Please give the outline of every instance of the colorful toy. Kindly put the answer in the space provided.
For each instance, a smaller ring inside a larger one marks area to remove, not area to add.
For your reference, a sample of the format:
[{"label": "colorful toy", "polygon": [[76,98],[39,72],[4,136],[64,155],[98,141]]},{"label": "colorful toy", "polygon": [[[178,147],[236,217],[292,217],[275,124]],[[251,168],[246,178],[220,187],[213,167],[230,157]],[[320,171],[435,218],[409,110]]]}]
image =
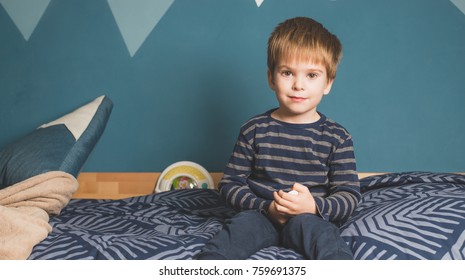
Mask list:
[{"label": "colorful toy", "polygon": [[157,193],[165,191],[173,190],[188,189],[214,189],[213,179],[205,168],[196,163],[188,161],[181,161],[173,164],[167,167],[161,174],[157,182],[154,192]]}]

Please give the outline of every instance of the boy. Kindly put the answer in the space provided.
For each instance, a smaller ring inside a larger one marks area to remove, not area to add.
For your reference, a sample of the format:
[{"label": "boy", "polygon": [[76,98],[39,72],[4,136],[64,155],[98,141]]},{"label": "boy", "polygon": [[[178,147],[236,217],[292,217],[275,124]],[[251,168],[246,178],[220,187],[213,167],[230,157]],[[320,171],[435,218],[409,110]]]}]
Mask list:
[{"label": "boy", "polygon": [[334,224],[344,223],[356,207],[360,197],[360,189],[356,169],[352,139],[349,133],[341,126],[316,110],[323,96],[329,93],[336,75],[336,69],[342,56],[342,47],[338,39],[319,23],[309,18],[299,17],[287,20],[277,26],[268,40],[268,80],[270,88],[275,92],[279,107],[251,119],[243,125],[223,177],[219,184],[220,193],[227,203],[239,213],[228,221],[224,228],[208,242],[197,259],[245,259],[260,249],[270,246],[282,246],[295,250],[309,259],[352,259],[353,255],[339,234],[339,230]]}]

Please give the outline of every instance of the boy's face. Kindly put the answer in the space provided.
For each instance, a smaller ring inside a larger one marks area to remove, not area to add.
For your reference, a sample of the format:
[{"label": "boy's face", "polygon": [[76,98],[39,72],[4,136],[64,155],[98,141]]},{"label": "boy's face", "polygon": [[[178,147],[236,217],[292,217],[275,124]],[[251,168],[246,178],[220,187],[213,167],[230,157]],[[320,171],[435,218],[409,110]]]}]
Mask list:
[{"label": "boy's face", "polygon": [[276,119],[290,123],[311,123],[317,121],[320,117],[317,111],[317,107],[323,96],[329,94],[333,81],[328,80],[325,66],[321,64],[316,64],[312,62],[303,60],[293,60],[281,59],[276,66],[274,72],[268,71],[268,81],[271,88],[275,93],[280,107],[271,115]]}]

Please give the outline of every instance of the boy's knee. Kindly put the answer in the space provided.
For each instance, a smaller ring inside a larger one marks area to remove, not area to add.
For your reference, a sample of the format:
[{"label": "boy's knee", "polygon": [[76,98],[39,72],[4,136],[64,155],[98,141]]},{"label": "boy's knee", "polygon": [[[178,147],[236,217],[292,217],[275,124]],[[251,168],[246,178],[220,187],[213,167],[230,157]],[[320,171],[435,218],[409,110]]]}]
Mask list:
[{"label": "boy's knee", "polygon": [[310,259],[351,259],[352,257],[350,250],[340,236],[338,227],[316,215],[312,214],[301,214],[290,219],[283,230],[282,240],[284,245],[304,255]]},{"label": "boy's knee", "polygon": [[[244,259],[259,250],[266,247],[277,245],[279,240],[279,235],[278,233],[270,221],[258,211],[244,211],[237,214],[228,221],[223,230],[218,233],[209,243],[215,243],[215,244],[206,257],[219,259],[223,257],[227,259]],[[218,254],[213,256],[211,252]]]},{"label": "boy's knee", "polygon": [[260,212],[253,210],[246,210],[248,211],[243,211],[235,215],[233,220],[240,221],[255,222],[259,222],[265,218],[266,219]]},{"label": "boy's knee", "polygon": [[236,228],[240,228],[242,232],[251,231],[254,233],[263,234],[270,234],[275,235],[276,230],[274,226],[269,219],[258,211],[253,210],[244,211],[239,213],[231,219],[229,223]]},{"label": "boy's knee", "polygon": [[307,228],[310,226],[322,223],[328,223],[323,220],[323,219],[316,215],[308,213],[309,214],[301,214],[291,218],[286,225],[286,227],[297,229],[295,228],[303,228],[301,227]]},{"label": "boy's knee", "polygon": [[323,235],[328,236],[334,237],[339,236],[339,230],[336,226],[329,222],[324,220],[320,217],[316,215],[312,214],[302,214],[291,218],[285,226],[282,233],[285,237],[293,239],[296,238],[301,238],[302,236],[306,236],[314,238],[317,238]]}]

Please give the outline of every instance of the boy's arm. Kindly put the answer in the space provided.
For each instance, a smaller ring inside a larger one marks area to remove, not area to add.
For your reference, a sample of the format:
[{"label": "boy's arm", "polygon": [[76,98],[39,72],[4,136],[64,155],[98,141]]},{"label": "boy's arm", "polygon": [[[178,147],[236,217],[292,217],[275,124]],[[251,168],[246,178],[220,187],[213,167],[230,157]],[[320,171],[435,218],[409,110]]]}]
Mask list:
[{"label": "boy's arm", "polygon": [[225,169],[223,177],[218,186],[221,195],[229,206],[238,211],[253,209],[261,209],[264,211],[268,211],[271,201],[256,196],[249,187],[247,180],[252,171],[254,160],[254,151],[241,129],[241,132],[236,142],[233,152]]},{"label": "boy's arm", "polygon": [[322,197],[314,196],[314,198],[318,212],[325,220],[342,223],[347,220],[355,209],[361,197],[360,190],[360,185],[356,169],[355,159],[352,139],[349,137],[336,148],[329,160],[329,165],[330,169],[328,174],[329,180],[330,195],[326,197]]}]

